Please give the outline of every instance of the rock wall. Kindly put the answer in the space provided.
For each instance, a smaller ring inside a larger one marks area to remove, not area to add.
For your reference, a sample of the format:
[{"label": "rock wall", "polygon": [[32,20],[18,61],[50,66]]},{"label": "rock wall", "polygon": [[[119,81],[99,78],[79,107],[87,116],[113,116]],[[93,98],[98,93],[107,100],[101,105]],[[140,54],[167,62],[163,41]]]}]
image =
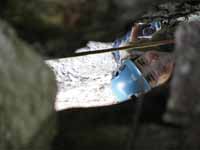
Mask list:
[{"label": "rock wall", "polygon": [[20,2],[16,0],[4,0],[1,5],[0,16],[14,26],[20,37],[35,47],[37,52],[40,52],[43,56],[52,58],[59,57],[64,57],[68,56],[77,49],[84,46],[89,41],[94,41],[109,42],[122,35],[128,30],[130,29],[134,22],[140,20],[148,22],[154,19],[175,19],[183,16],[187,17],[189,14],[194,13],[200,10],[198,1],[192,0],[182,0],[176,1],[172,0],[166,1],[162,0],[108,0],[104,1],[100,0],[37,0],[21,0]]},{"label": "rock wall", "polygon": [[29,149],[34,150],[43,149],[47,149],[50,145],[52,138],[55,134],[56,129],[55,124],[55,116],[54,107],[53,107],[56,94],[56,85],[55,78],[53,73],[39,56],[33,52],[32,48],[17,38],[13,30],[6,22],[0,21],[0,77],[1,81],[0,86],[0,147],[1,150],[16,150]]},{"label": "rock wall", "polygon": [[[198,21],[180,25],[176,33],[176,47],[175,51],[177,63],[171,83],[171,87],[165,86],[155,89],[137,101],[129,101],[125,103],[107,107],[82,109],[75,109],[59,112],[59,123],[60,127],[57,137],[54,142],[55,146],[54,149],[58,148],[62,150],[68,147],[75,150],[83,147],[87,149],[127,149],[144,150],[148,149],[155,150],[188,150],[186,149],[197,150],[200,148],[199,139],[199,122],[199,83],[198,85],[199,77],[199,48],[200,24]],[[142,100],[143,103],[138,110],[138,102]],[[72,118],[76,118],[70,124],[66,123]],[[66,145],[61,143],[68,143]]]},{"label": "rock wall", "polygon": [[[195,150],[199,149],[199,87],[198,83],[199,79],[198,63],[199,51],[199,22],[194,22],[183,25],[179,28],[176,34],[176,40],[177,46],[175,52],[177,56],[177,62],[171,87],[171,95],[168,102],[168,88],[164,87],[163,91],[158,89],[143,99],[146,102],[142,108],[142,113],[147,114],[137,120],[136,110],[137,106],[133,101],[117,105],[106,107],[86,109],[76,109],[60,112],[58,112],[58,128],[55,127],[55,113],[53,109],[53,105],[56,94],[56,85],[53,73],[45,64],[41,58],[32,51],[37,51],[45,57],[64,57],[68,56],[78,48],[82,47],[87,42],[91,40],[102,41],[113,41],[116,37],[120,37],[137,20],[150,21],[153,19],[171,19],[170,21],[179,17],[185,17],[198,11],[200,2],[196,0],[161,1],[157,0],[106,0],[108,1],[96,0],[92,1],[86,0],[32,0],[28,1],[24,0],[19,1],[15,0],[2,0],[0,3],[0,17],[5,21],[12,25],[12,27],[0,20],[0,77],[1,81],[0,88],[0,149],[5,150],[19,150],[57,149],[61,150],[70,149],[128,149],[132,148],[140,150],[145,149],[177,150],[178,149],[183,150],[188,149]],[[56,129],[58,129],[57,137],[54,137]],[[51,141],[54,136],[53,147]],[[17,37],[14,32],[12,28],[17,32]],[[167,101],[169,105],[164,105]],[[134,127],[136,122],[137,128]]]},{"label": "rock wall", "polygon": [[199,64],[200,51],[199,53],[200,45],[199,46],[200,40],[199,38],[200,34],[200,21],[195,21],[184,25],[180,26],[176,33],[176,49],[175,53],[177,58],[176,68],[174,74],[171,87],[171,97],[168,104],[168,110],[165,116],[165,119],[170,122],[178,124],[186,127],[185,131],[182,133],[184,137],[183,144],[183,149],[199,149],[200,147],[199,143],[197,141],[200,136],[200,128],[199,130],[200,120],[199,121],[200,112],[199,110],[200,106],[199,95],[200,97],[199,79],[200,75],[199,68],[200,62]]}]

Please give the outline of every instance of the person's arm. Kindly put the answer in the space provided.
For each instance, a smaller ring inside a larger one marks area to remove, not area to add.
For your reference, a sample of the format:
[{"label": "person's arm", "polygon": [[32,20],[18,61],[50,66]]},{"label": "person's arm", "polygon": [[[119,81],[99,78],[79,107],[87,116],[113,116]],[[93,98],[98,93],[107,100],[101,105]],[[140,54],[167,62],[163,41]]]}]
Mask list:
[{"label": "person's arm", "polygon": [[137,36],[138,38],[139,28],[140,30],[140,25],[139,24],[135,24],[132,28],[131,33],[130,42],[133,43],[131,42],[136,42],[138,40]]}]

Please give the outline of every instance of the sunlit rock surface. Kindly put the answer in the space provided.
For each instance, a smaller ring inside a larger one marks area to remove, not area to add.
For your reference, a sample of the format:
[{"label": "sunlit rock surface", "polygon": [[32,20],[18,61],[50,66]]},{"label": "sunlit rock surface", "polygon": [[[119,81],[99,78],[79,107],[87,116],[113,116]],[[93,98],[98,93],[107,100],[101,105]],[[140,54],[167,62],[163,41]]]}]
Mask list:
[{"label": "sunlit rock surface", "polygon": [[0,147],[1,150],[38,150],[40,149],[47,150],[50,144],[51,139],[54,135],[56,129],[54,125],[54,121],[55,121],[53,105],[54,103],[56,92],[56,84],[53,73],[47,66],[39,56],[35,54],[31,48],[21,41],[16,37],[14,32],[7,24],[0,21],[0,77],[1,81],[0,86]]},{"label": "sunlit rock surface", "polygon": [[[112,93],[111,88],[110,82],[112,77],[112,73],[116,68],[116,64],[111,53],[103,53],[105,54],[91,55],[71,58],[67,58],[51,60],[46,61],[54,71],[57,79],[58,88],[58,92],[56,100],[55,108],[58,110],[74,107],[89,107],[96,106],[107,105],[115,103],[115,99]],[[87,47],[78,50],[78,52],[88,51],[98,49],[109,48],[112,46],[110,43],[106,44],[98,42],[90,42]]]}]

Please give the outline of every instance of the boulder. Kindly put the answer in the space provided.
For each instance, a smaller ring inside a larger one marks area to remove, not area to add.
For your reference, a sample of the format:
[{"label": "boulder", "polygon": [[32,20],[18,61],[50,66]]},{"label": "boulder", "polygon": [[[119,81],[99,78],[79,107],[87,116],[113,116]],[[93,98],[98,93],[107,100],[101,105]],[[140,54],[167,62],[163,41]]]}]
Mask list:
[{"label": "boulder", "polygon": [[200,43],[200,21],[194,21],[189,23],[181,25],[178,29],[176,33],[176,48],[175,53],[177,58],[176,61],[176,67],[174,72],[174,76],[172,80],[171,89],[171,95],[168,103],[167,112],[164,117],[166,121],[175,124],[181,125],[185,129],[181,131],[182,141],[182,149],[188,149],[195,150],[200,149],[199,139],[200,127],[199,129],[200,123],[199,119],[200,115],[200,99],[199,101],[200,93],[199,82],[200,72],[199,67],[200,63],[199,59],[200,57],[200,53],[199,51],[200,47],[199,43]]},{"label": "boulder", "polygon": [[0,21],[0,80],[1,78],[0,90],[0,149],[5,150],[15,150],[23,149],[36,150],[40,149],[47,150],[50,144],[51,140],[54,135],[56,130],[55,125],[55,121],[54,102],[56,94],[56,84],[53,73],[44,62],[38,54],[34,53],[32,48],[23,42],[16,36],[14,32],[7,23]]},{"label": "boulder", "polygon": [[176,33],[176,47],[175,54],[177,59],[176,60],[176,65],[172,82],[171,89],[171,98],[170,98],[168,106],[169,114],[172,114],[166,116],[170,121],[176,122],[180,124],[190,124],[193,115],[199,115],[200,113],[200,103],[199,98],[200,94],[199,87],[199,83],[198,85],[200,74],[199,67],[200,63],[199,61],[200,53],[199,51],[200,47],[199,42],[200,44],[200,22],[198,21],[194,21],[196,22],[191,22],[183,25],[179,27]]}]

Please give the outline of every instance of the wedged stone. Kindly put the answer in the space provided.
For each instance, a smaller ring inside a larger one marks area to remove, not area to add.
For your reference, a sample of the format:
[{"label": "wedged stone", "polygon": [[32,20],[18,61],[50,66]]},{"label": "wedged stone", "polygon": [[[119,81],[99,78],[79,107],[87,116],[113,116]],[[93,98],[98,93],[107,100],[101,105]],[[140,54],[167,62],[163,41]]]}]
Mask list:
[{"label": "wedged stone", "polygon": [[53,106],[56,94],[56,84],[53,73],[44,62],[40,56],[33,52],[32,48],[27,45],[23,42],[16,36],[14,32],[9,25],[0,20],[0,77],[1,81],[0,86],[0,147],[1,150],[19,150],[26,149],[33,150],[44,149],[42,150],[48,149],[51,140],[54,135],[56,129],[54,125],[55,121],[55,115]]}]

